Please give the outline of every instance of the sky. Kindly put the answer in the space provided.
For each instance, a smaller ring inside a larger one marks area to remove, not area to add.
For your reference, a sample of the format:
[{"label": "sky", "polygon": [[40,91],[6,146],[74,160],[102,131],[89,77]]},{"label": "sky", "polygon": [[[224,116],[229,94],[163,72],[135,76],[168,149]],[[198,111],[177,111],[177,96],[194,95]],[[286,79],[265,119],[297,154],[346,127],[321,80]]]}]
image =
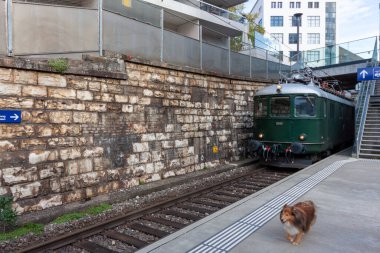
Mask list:
[{"label": "sky", "polygon": [[[380,14],[379,5],[380,0],[335,0],[337,3],[337,43],[341,43],[374,36],[379,36],[380,24],[379,18]],[[256,1],[257,0],[250,0],[244,3],[246,13],[249,12],[252,8]]]}]

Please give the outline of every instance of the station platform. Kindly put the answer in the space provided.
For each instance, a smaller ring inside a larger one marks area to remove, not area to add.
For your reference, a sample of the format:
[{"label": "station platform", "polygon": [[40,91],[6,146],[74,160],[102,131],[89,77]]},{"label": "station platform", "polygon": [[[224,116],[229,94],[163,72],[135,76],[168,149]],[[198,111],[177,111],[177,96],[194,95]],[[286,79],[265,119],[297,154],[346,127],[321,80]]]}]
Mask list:
[{"label": "station platform", "polygon": [[[370,253],[380,252],[380,160],[367,160],[350,158],[351,150],[348,149],[327,158],[300,171],[267,188],[253,194],[209,216],[138,251],[140,253],[181,253],[186,252],[190,253],[203,252],[222,253],[226,252],[237,253],[274,253],[278,252],[285,253],[307,252],[312,253],[338,252],[351,253],[363,252]],[[295,246],[286,240],[285,232],[279,218],[279,214],[284,204],[291,204],[304,200],[311,200],[317,205],[317,219],[315,224],[302,240],[300,245]]]}]

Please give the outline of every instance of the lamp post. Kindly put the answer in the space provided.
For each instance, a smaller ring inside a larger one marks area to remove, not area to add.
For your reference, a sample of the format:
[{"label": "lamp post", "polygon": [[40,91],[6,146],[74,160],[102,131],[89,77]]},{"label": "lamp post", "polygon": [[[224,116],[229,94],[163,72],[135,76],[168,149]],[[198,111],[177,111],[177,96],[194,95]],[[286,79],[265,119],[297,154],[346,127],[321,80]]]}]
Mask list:
[{"label": "lamp post", "polygon": [[300,62],[299,49],[299,37],[300,33],[299,32],[299,28],[301,21],[301,16],[304,14],[300,13],[296,13],[295,12],[294,17],[296,17],[297,23],[297,64],[301,63]]}]

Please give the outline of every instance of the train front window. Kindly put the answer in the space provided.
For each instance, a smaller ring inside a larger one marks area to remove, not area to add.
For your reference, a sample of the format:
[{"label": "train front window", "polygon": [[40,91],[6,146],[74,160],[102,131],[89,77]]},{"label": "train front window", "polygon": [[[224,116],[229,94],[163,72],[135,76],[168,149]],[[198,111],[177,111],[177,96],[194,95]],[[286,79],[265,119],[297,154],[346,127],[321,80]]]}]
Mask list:
[{"label": "train front window", "polygon": [[286,116],[290,115],[290,97],[272,97],[271,100],[271,115],[274,116]]},{"label": "train front window", "polygon": [[255,101],[255,116],[258,117],[266,117],[267,115],[267,99],[265,98],[256,98]]},{"label": "train front window", "polygon": [[299,96],[295,97],[295,116],[298,117],[312,117],[316,116],[316,98],[312,96]]}]

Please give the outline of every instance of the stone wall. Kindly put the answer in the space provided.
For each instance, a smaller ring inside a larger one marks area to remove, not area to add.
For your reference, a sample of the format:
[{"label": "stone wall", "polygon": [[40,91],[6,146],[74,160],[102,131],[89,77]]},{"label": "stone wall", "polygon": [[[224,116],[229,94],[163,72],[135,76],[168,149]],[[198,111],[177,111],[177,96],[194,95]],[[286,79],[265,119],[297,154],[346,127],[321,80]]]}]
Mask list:
[{"label": "stone wall", "polygon": [[0,195],[11,194],[15,201],[18,213],[33,211],[91,198],[95,196],[144,183],[208,168],[233,160],[242,159],[246,154],[244,147],[253,130],[253,94],[264,84],[182,71],[129,62],[124,65],[129,79],[95,77],[90,75],[62,74],[12,68],[0,67],[0,109],[13,109],[22,110],[22,124],[0,124]]}]

